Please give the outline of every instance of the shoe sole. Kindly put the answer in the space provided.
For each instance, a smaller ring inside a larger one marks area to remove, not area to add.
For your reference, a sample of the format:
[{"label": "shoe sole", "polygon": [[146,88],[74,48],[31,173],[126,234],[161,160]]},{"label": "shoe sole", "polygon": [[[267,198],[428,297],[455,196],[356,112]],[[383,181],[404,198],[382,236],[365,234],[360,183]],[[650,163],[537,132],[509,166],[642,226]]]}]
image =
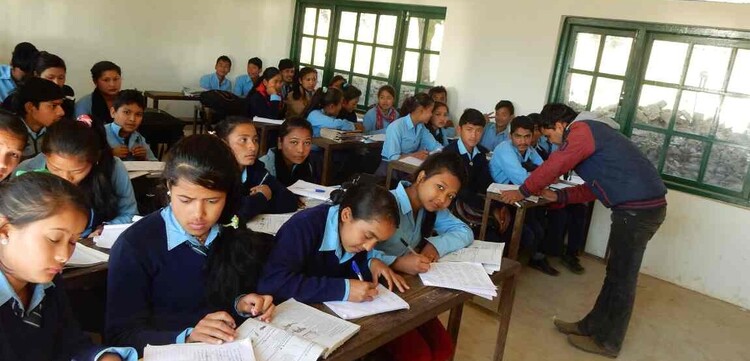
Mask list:
[{"label": "shoe sole", "polygon": [[[585,352],[606,357],[613,359],[616,359],[619,355],[607,353],[605,352],[600,352],[596,350],[590,350],[582,347],[578,345],[573,342],[571,337],[567,337],[567,340],[570,345],[584,352]],[[587,337],[589,336],[584,336]]]}]

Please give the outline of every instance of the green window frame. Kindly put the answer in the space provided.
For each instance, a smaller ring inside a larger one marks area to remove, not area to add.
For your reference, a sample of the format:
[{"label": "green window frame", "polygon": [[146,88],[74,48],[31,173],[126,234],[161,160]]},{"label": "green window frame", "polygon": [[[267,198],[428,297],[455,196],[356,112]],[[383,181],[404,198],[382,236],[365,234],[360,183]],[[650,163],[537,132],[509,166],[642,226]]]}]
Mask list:
[{"label": "green window frame", "polygon": [[361,90],[363,94],[358,105],[358,110],[365,110],[377,101],[377,90],[388,83],[395,88],[397,97],[395,105],[400,104],[408,95],[427,90],[435,85],[435,77],[439,63],[446,8],[439,7],[342,0],[298,0],[296,5],[292,44],[290,57],[302,67],[309,66],[317,69],[319,86],[326,84],[336,75],[341,75],[351,84]]},{"label": "green window frame", "polygon": [[744,206],[750,206],[750,112],[741,110],[750,108],[750,39],[749,31],[613,20],[567,17],[564,21],[548,101],[567,103],[578,111],[591,111],[611,117],[619,123],[621,132],[628,137],[642,150],[657,169],[669,188]]}]

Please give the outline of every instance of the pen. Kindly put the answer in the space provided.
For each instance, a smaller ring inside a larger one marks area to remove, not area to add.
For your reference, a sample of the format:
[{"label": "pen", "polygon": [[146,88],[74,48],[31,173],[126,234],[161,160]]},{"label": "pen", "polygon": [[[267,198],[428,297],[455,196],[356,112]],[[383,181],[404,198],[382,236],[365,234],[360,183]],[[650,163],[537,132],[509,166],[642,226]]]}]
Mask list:
[{"label": "pen", "polygon": [[352,268],[355,273],[360,281],[364,281],[362,274],[356,262],[357,261],[352,261]]},{"label": "pen", "polygon": [[260,182],[259,186],[260,185],[262,185],[268,176],[269,174],[267,171],[266,173]]},{"label": "pen", "polygon": [[521,206],[523,205],[519,202],[514,202],[514,205],[518,207],[519,208],[523,207]]},{"label": "pen", "polygon": [[325,193],[325,190],[317,188],[316,187],[315,192],[320,193]]},{"label": "pen", "polygon": [[402,238],[400,240],[401,242],[412,254],[417,255],[418,255],[416,251]]}]

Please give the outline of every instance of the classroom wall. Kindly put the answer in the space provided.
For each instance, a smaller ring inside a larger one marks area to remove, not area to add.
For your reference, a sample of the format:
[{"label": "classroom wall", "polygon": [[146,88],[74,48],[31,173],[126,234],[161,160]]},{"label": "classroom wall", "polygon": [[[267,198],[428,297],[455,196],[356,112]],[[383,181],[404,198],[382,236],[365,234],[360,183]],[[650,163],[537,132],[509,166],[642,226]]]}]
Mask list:
[{"label": "classroom wall", "polygon": [[[86,71],[94,61],[105,58],[115,61],[124,68],[125,86],[143,89],[178,89],[186,85],[196,85],[199,75],[212,71],[215,57],[226,52],[235,62],[231,78],[243,73],[247,57],[259,55],[268,65],[289,54],[295,0],[177,0],[110,2],[83,0],[62,2],[54,0],[6,0],[0,25],[0,62],[7,62],[14,43],[27,40],[61,55],[69,64],[69,83],[82,95],[92,88]],[[467,106],[489,111],[500,98],[513,99],[519,114],[538,111],[545,102],[563,15],[750,29],[750,5],[669,0],[532,0],[520,1],[478,0],[413,0],[389,2],[447,6],[446,28],[438,80],[449,87],[451,107],[458,113]],[[644,260],[642,272],[750,309],[750,285],[743,271],[750,269],[750,239],[742,230],[750,216],[750,210],[671,190],[668,196],[670,206],[666,223],[650,244]],[[595,211],[587,251],[602,256],[609,230],[609,212],[599,205]],[[167,102],[162,107],[179,115],[189,114],[189,107]],[[270,19],[259,25],[258,18]]]}]

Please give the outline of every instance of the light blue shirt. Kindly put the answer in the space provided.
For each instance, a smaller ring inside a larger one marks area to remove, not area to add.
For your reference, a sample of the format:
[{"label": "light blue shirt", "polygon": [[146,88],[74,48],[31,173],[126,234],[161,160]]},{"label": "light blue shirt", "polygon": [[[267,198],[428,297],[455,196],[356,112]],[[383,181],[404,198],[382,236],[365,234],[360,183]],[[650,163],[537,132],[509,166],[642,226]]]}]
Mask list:
[{"label": "light blue shirt", "polygon": [[245,98],[252,89],[254,84],[251,78],[248,74],[244,74],[239,76],[235,79],[234,94],[240,97]]},{"label": "light blue shirt", "polygon": [[12,92],[16,89],[16,84],[12,77],[12,66],[5,64],[0,66],[0,103]]},{"label": "light blue shirt", "polygon": [[120,137],[119,134],[121,127],[114,122],[104,125],[108,144],[112,148],[126,145],[131,152],[124,160],[129,161],[139,160],[132,155],[132,149],[138,146],[143,146],[146,150],[146,160],[151,161],[158,161],[145,139],[140,133],[136,131],[131,134],[128,141],[128,144],[125,143],[125,138]]},{"label": "light blue shirt", "polygon": [[495,148],[490,164],[490,172],[495,183],[512,184],[522,185],[530,173],[521,164],[531,160],[532,164],[539,165],[544,161],[534,148],[530,146],[526,151],[524,155],[521,155],[517,148],[513,145],[512,141],[509,140],[502,143]]},{"label": "light blue shirt", "polygon": [[555,144],[550,142],[546,136],[541,136],[538,140],[535,148],[539,149],[540,148],[546,151],[547,151],[548,155],[557,150],[558,150],[559,146]]},{"label": "light blue shirt", "polygon": [[27,131],[27,142],[22,155],[23,158],[28,158],[36,156],[41,150],[41,145],[43,137],[46,132],[46,127],[42,128],[37,132],[32,131],[30,127],[27,125],[25,120],[22,120]]},{"label": "light blue shirt", "polygon": [[78,99],[75,104],[75,117],[86,114],[90,115],[92,107],[92,93],[90,93]]},{"label": "light blue shirt", "polygon": [[[13,289],[6,277],[4,273],[0,272],[0,307],[12,299],[15,300],[25,315],[27,315],[39,305],[43,300],[45,296],[45,290],[56,285],[52,282],[41,284],[35,284],[30,303],[28,309],[25,309],[23,303],[20,298]],[[98,352],[94,359],[97,360],[105,353],[116,353],[125,361],[137,361],[137,353],[133,347],[111,347]]]},{"label": "light blue shirt", "polygon": [[213,90],[232,91],[232,82],[226,76],[223,82],[220,82],[216,73],[213,73],[204,75],[200,79],[200,87],[207,90]]},{"label": "light blue shirt", "polygon": [[386,137],[381,154],[382,158],[387,161],[400,159],[401,155],[412,153],[421,150],[426,150],[430,152],[443,148],[441,146],[430,133],[424,125],[420,123],[415,126],[410,116],[408,115],[398,119],[388,126],[386,132]]},{"label": "light blue shirt", "polygon": [[[370,109],[366,112],[363,118],[363,124],[366,135],[377,134],[382,134],[386,133],[386,129],[390,123],[387,119],[383,119],[383,129],[376,129],[377,123],[377,105]],[[386,113],[387,115],[398,114],[396,109],[392,107]]]},{"label": "light blue shirt", "polygon": [[[416,221],[405,188],[411,185],[408,181],[401,181],[396,188],[390,191],[396,198],[400,211],[400,224],[393,236],[386,241],[378,244],[376,248],[385,254],[381,257],[377,257],[390,266],[397,258],[410,251],[399,241],[403,239],[413,248],[418,246],[422,239],[421,228],[426,212],[424,208],[418,210]],[[474,238],[472,230],[464,223],[457,218],[447,208],[436,212],[434,229],[438,236],[427,237],[427,241],[435,247],[441,257],[449,253],[467,246],[471,244]]]},{"label": "light blue shirt", "polygon": [[509,123],[505,130],[499,133],[496,132],[496,122],[491,122],[486,125],[481,139],[480,144],[489,150],[493,150],[501,143],[509,139],[510,139],[510,125]]},{"label": "light blue shirt", "polygon": [[348,131],[355,130],[355,125],[351,122],[347,120],[343,119],[338,119],[327,115],[322,112],[323,111],[319,109],[313,111],[308,115],[307,120],[311,123],[313,130],[313,137],[320,137],[320,128],[326,128],[335,129]]}]

